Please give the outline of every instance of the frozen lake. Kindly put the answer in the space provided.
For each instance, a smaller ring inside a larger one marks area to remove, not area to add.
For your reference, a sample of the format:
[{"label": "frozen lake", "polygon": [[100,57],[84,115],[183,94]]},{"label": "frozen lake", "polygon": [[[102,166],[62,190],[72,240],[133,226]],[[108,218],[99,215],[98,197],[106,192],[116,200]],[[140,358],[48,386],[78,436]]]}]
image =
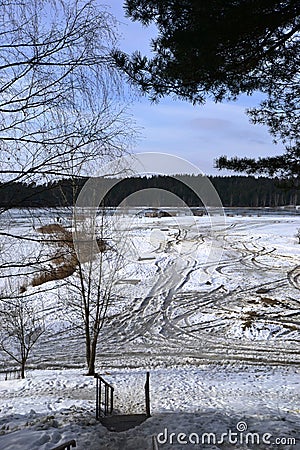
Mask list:
[{"label": "frozen lake", "polygon": [[[27,380],[0,381],[0,408],[0,450],[48,450],[69,439],[76,438],[79,449],[136,450],[152,450],[152,435],[160,436],[160,441],[168,440],[158,448],[171,450],[183,448],[177,441],[170,443],[170,433],[202,436],[209,431],[218,437],[228,429],[235,433],[241,424],[261,436],[266,432],[272,435],[270,443],[252,447],[243,443],[238,447],[228,441],[198,448],[225,449],[276,448],[284,450],[299,448],[299,345],[300,277],[299,246],[295,234],[300,225],[300,216],[295,214],[240,210],[226,212],[228,216],[212,223],[208,216],[198,217],[177,216],[156,218],[119,215],[116,221],[110,219],[107,235],[118,251],[122,248],[125,263],[118,274],[116,293],[109,306],[107,320],[101,333],[97,358],[97,370],[116,388],[115,407],[120,413],[140,413],[144,407],[143,389],[146,369],[150,371],[152,417],[137,428],[123,433],[110,433],[94,420],[94,380],[85,376],[84,342],[78,331],[67,326],[65,318],[70,312],[63,308],[60,300],[66,296],[68,288],[64,280],[51,281],[38,287],[31,286],[32,273],[20,274],[27,282],[27,292],[48,308],[47,325],[49,330],[40,340],[30,359]],[[18,211],[14,210],[9,219],[1,221],[2,238],[2,275],[18,268],[8,269],[4,261],[25,261],[41,253],[40,236],[36,230],[40,226],[59,221],[67,228],[71,225],[70,210]],[[1,367],[11,367],[14,363],[2,358]],[[198,447],[189,442],[184,448],[190,449]],[[19,241],[14,238],[14,234],[26,239]]]},{"label": "frozen lake", "polygon": [[[300,226],[300,216],[284,213],[272,214],[251,210],[227,210],[227,216],[212,224],[209,216],[197,217],[176,216],[159,218],[137,217],[135,210],[130,216],[118,215],[116,222],[109,222],[108,233],[113,240],[111,229],[121,237],[122,249],[126,263],[118,275],[119,291],[111,302],[106,323],[100,338],[99,359],[102,368],[119,367],[164,367],[185,363],[200,364],[212,361],[245,361],[249,363],[290,364],[299,363],[299,306],[300,302],[299,287],[300,270],[299,253],[300,247],[294,235]],[[64,280],[43,284],[40,289],[31,288],[31,293],[42,291],[44,302],[49,306],[49,322],[52,326],[51,332],[36,348],[31,363],[39,367],[64,366],[66,350],[68,354],[68,364],[73,367],[84,365],[84,351],[81,338],[73,331],[72,335],[64,334],[57,317],[56,298],[64,295]],[[9,221],[2,221],[2,229],[9,223],[9,233],[30,237],[37,237],[35,229],[39,226],[59,221],[66,227],[71,226],[71,211],[66,209],[34,210],[27,211],[11,210]],[[20,243],[15,239],[6,237],[3,255],[12,262],[20,250]],[[21,258],[32,258],[40,251],[38,242],[24,241]],[[51,308],[55,309],[56,315],[51,317]],[[127,242],[123,246],[125,231]],[[30,280],[30,272],[25,277]]]}]

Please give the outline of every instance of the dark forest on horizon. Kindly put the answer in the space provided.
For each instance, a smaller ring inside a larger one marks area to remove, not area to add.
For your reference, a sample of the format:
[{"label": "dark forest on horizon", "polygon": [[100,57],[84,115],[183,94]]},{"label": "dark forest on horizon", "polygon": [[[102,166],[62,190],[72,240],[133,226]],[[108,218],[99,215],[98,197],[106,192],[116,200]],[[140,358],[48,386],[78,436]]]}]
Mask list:
[{"label": "dark forest on horizon", "polygon": [[[174,177],[159,175],[150,177],[133,177],[120,180],[116,183],[116,179],[103,178],[99,179],[99,183],[104,183],[100,186],[109,191],[105,197],[104,206],[117,206],[122,202],[128,206],[171,206],[169,191],[182,199],[185,204],[195,207],[202,206],[200,199],[186,184],[197,185],[197,176],[189,175]],[[300,204],[300,191],[287,182],[283,182],[277,178],[272,178],[245,176],[208,176],[218,194],[224,207],[274,207]],[[0,183],[0,207],[60,207],[73,205],[87,178],[77,178],[75,179],[63,179],[39,185],[34,183],[28,184],[18,182],[6,184]],[[140,197],[137,193],[153,188],[161,191],[149,191],[149,204],[145,203],[147,196],[145,192]],[[154,198],[156,204],[152,203]]]}]

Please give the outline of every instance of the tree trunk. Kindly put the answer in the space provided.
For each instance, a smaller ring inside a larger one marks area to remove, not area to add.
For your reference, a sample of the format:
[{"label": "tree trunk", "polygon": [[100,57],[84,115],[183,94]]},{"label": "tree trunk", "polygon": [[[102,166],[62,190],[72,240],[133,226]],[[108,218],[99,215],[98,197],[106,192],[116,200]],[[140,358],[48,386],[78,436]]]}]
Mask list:
[{"label": "tree trunk", "polygon": [[94,376],[95,374],[95,358],[91,358],[90,361],[88,368],[88,372],[87,375],[90,376]]},{"label": "tree trunk", "polygon": [[91,340],[89,330],[87,326],[85,329],[85,336],[86,354],[86,361],[89,368],[91,357]]},{"label": "tree trunk", "polygon": [[22,360],[21,365],[21,378],[24,379],[25,379],[25,370],[26,360]]},{"label": "tree trunk", "polygon": [[90,353],[89,351],[90,358],[88,364],[88,371],[87,375],[90,376],[94,376],[95,374],[95,363],[96,355],[97,341],[97,337],[94,337],[91,343],[90,348]]}]

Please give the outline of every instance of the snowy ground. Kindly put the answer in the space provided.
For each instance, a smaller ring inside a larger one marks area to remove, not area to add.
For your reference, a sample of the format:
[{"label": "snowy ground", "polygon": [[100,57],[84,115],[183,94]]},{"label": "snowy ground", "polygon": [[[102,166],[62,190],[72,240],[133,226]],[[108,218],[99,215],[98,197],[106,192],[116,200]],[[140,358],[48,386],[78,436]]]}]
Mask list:
[{"label": "snowy ground", "polygon": [[[61,333],[63,315],[59,320],[53,302],[57,295],[44,293],[44,303],[49,302],[49,324],[60,333],[46,335],[32,356],[30,366],[38,369],[29,371],[26,380],[0,381],[0,449],[22,450],[49,449],[68,439],[76,438],[79,449],[152,449],[151,436],[162,433],[159,448],[165,449],[196,448],[300,449],[299,400],[299,286],[299,247],[294,236],[300,225],[300,216],[275,216],[227,217],[225,223],[211,225],[209,218],[174,218],[122,220],[123,228],[128,230],[127,263],[120,276],[119,284],[122,295],[110,308],[108,320],[100,340],[98,369],[116,389],[116,410],[122,413],[144,413],[143,389],[146,371],[150,369],[152,417],[138,428],[122,433],[110,433],[94,420],[94,380],[84,376],[84,349],[82,339],[75,335]],[[272,434],[272,438],[254,445],[245,443],[239,433],[239,444],[219,437],[227,431],[236,432],[240,422],[246,422],[249,432]],[[201,444],[201,436],[207,432],[216,433],[219,443]],[[199,434],[200,444],[177,443],[178,433],[184,433],[193,441]],[[297,438],[297,444],[288,443],[288,438]]]},{"label": "snowy ground", "polygon": [[[95,420],[94,394],[95,388],[94,380],[86,377],[81,370],[35,371],[29,372],[26,380],[0,382],[1,403],[0,436],[0,448],[4,450],[21,450],[50,449],[62,442],[76,438],[79,449],[126,449],[136,450],[151,449],[153,435],[164,433],[160,438],[160,448],[172,449],[189,448],[259,448],[298,449],[300,445],[273,445],[276,438],[286,442],[288,438],[299,438],[300,427],[299,420],[299,372],[293,368],[277,368],[214,365],[202,367],[175,368],[167,370],[159,369],[151,371],[151,395],[152,417],[137,428],[121,433],[109,432]],[[116,410],[125,413],[144,413],[143,387],[146,373],[139,371],[125,370],[119,371],[113,370],[104,377],[113,384],[116,390]],[[266,433],[270,433],[270,445],[262,444],[258,446],[235,445],[225,440],[223,444],[199,446],[191,444],[182,447],[178,443],[170,444],[170,433],[184,433],[188,436],[196,432],[201,440],[203,433],[214,433],[219,441],[222,433],[230,429],[237,433],[237,424],[246,423],[250,433],[259,433],[261,438]],[[163,444],[164,438],[167,429],[167,444]]]}]

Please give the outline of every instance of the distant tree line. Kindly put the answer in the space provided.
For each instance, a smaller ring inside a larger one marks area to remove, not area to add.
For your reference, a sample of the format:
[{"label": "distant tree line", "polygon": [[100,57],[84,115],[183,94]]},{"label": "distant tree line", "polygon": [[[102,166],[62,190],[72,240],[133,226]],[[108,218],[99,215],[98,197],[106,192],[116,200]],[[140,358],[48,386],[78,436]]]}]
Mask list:
[{"label": "distant tree line", "polygon": [[[179,197],[189,206],[202,206],[198,197],[185,183],[189,177],[194,178],[193,183],[195,183],[195,177],[188,175],[181,177],[181,182],[177,177],[163,176],[124,178],[115,185],[115,180],[103,178],[99,180],[106,188],[111,188],[105,197],[103,202],[104,206],[118,206],[122,201],[124,205],[149,206],[171,206],[168,191]],[[209,178],[219,195],[224,206],[233,207],[271,207],[300,204],[300,194],[298,190],[287,183],[284,186],[278,178],[257,178],[250,176],[210,176]],[[6,184],[0,182],[0,204],[1,208],[14,207],[50,207],[69,206],[74,204],[79,193],[87,179],[82,177],[75,179],[64,179],[41,185],[18,182]],[[146,189],[159,189],[159,191],[149,191],[149,196],[144,192],[142,196],[137,195]],[[150,199],[147,205],[147,198]]]}]

